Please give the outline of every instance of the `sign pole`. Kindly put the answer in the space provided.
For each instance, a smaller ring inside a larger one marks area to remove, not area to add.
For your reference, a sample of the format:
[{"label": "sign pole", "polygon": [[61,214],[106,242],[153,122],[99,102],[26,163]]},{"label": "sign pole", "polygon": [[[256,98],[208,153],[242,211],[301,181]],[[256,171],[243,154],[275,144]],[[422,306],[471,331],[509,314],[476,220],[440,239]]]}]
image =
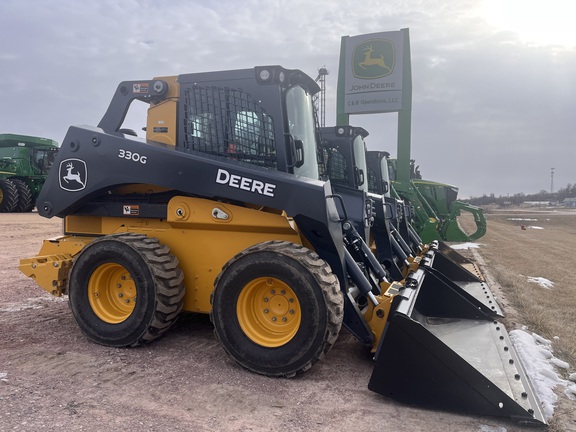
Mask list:
[{"label": "sign pole", "polygon": [[339,69],[337,87],[337,107],[336,126],[342,126],[349,125],[349,114],[345,113],[345,77],[346,55],[346,46],[347,40],[349,36],[343,36],[341,39],[341,45],[339,65]]},{"label": "sign pole", "polygon": [[409,182],[410,178],[411,122],[412,94],[412,87],[411,64],[409,36],[409,29],[401,29],[403,36],[403,59],[404,63],[403,72],[403,77],[402,108],[398,113],[397,156],[397,180]]}]

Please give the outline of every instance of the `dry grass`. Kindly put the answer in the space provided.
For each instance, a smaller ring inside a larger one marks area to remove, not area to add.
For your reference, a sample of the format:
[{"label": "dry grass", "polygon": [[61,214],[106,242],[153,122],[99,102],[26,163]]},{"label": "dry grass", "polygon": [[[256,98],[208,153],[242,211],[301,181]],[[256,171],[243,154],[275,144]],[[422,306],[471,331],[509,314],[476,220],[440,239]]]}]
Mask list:
[{"label": "dry grass", "polygon": [[[494,214],[488,215],[488,231],[482,242],[481,252],[502,287],[503,292],[522,320],[521,324],[527,325],[529,329],[552,341],[556,355],[576,367],[576,282],[574,248],[576,244],[576,212],[536,212],[538,213]],[[542,277],[554,282],[554,287],[548,289],[526,279],[530,277]],[[537,219],[527,221],[513,219]],[[526,226],[526,230],[520,229],[522,224]],[[538,227],[543,229],[529,228]]]},{"label": "dry grass", "polygon": [[[560,211],[529,211],[518,210],[514,212],[495,212],[487,215],[488,227],[486,235],[478,241],[480,245],[479,253],[486,262],[485,270],[494,277],[501,289],[499,296],[506,316],[505,323],[509,331],[526,325],[528,330],[552,341],[552,346],[556,357],[569,363],[572,369],[558,372],[565,377],[576,369],[576,258],[573,250],[576,245],[576,212]],[[549,431],[576,430],[576,424],[569,424],[553,419]],[[554,282],[554,286],[549,289],[528,281],[528,277],[542,277]],[[568,400],[560,393],[558,411],[573,408],[575,403]],[[460,217],[463,228],[470,232],[473,224],[472,218]],[[520,229],[523,224],[526,229]]]}]

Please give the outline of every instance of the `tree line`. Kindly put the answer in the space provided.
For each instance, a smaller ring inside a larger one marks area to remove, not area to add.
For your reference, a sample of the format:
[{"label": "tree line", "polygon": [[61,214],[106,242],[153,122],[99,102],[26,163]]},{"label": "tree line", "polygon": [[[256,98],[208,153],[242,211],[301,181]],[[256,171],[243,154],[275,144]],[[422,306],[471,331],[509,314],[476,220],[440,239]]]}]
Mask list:
[{"label": "tree line", "polygon": [[557,202],[562,203],[565,198],[576,198],[576,184],[569,183],[565,188],[562,188],[552,194],[548,191],[544,190],[534,194],[517,193],[513,195],[509,195],[496,197],[494,193],[487,195],[485,194],[480,197],[472,197],[467,201],[474,205],[480,206],[492,204],[505,205],[519,205],[527,201],[536,201]]}]

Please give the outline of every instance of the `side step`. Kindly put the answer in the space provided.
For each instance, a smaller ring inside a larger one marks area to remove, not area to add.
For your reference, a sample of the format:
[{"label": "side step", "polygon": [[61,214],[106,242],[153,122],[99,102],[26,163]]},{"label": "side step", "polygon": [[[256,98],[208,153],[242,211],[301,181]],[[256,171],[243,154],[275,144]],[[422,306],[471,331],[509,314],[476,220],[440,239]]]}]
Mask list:
[{"label": "side step", "polygon": [[[415,290],[407,288],[396,298],[400,300],[392,314],[376,354],[376,363],[368,386],[370,390],[404,403],[424,406],[428,408],[471,413],[481,415],[504,417],[526,424],[546,425],[539,403],[528,378],[503,325],[477,309],[475,318],[463,318],[474,310],[476,306],[449,302],[449,298],[431,301],[432,296],[421,294],[426,288],[422,283],[420,288]],[[453,310],[447,310],[454,303]]]}]

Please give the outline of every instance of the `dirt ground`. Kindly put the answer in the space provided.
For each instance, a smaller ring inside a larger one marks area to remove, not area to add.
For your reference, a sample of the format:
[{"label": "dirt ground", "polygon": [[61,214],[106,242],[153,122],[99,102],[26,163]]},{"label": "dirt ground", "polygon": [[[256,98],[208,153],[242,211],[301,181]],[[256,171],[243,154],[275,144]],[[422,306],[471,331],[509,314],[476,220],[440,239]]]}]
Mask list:
[{"label": "dirt ground", "polygon": [[[67,298],[53,298],[17,270],[19,259],[36,255],[43,239],[58,235],[61,228],[60,220],[48,220],[32,214],[0,214],[0,258],[4,264],[0,269],[0,431],[59,431],[63,430],[110,431],[268,431],[273,430],[296,431],[443,431],[514,432],[526,429],[506,420],[424,410],[400,404],[369,391],[367,387],[373,364],[370,354],[344,330],[330,353],[305,374],[293,379],[270,379],[249,372],[234,364],[215,339],[207,316],[185,316],[164,336],[146,347],[125,349],[107,348],[90,342],[79,330],[68,307]],[[559,412],[568,428],[574,425],[568,412]]]}]

